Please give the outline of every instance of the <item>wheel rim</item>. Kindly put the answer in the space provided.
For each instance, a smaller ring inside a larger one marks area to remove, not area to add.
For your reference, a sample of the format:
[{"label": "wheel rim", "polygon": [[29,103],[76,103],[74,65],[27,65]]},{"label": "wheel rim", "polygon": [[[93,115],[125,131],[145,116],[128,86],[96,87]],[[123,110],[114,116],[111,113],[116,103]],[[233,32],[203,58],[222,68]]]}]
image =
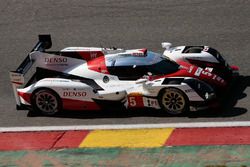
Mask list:
[{"label": "wheel rim", "polygon": [[50,93],[46,92],[41,92],[37,94],[36,99],[36,104],[39,110],[45,113],[53,113],[57,112],[58,103],[56,97]]},{"label": "wheel rim", "polygon": [[166,110],[171,113],[174,114],[178,114],[182,113],[183,109],[184,111],[185,105],[185,100],[183,96],[180,92],[173,90],[165,90],[165,94],[164,92],[162,99],[162,103]]}]

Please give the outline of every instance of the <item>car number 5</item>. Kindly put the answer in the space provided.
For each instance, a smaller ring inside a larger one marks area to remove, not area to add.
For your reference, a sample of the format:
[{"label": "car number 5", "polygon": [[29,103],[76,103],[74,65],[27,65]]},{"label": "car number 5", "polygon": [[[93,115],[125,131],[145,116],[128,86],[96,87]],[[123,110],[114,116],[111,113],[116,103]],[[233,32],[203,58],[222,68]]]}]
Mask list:
[{"label": "car number 5", "polygon": [[136,106],[136,99],[133,95],[131,98],[130,96],[128,102],[129,100],[129,106],[133,106],[132,107]]}]

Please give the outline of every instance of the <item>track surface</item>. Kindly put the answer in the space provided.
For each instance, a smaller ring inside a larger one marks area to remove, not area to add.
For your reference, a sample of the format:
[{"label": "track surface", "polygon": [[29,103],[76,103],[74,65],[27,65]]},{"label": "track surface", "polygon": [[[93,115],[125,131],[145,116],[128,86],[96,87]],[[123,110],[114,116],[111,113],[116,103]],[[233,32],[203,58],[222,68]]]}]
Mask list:
[{"label": "track surface", "polygon": [[[229,1],[223,0],[219,1],[213,0],[206,1],[194,0],[178,1],[174,0],[160,1],[129,1],[125,0],[119,1],[113,0],[91,1],[73,0],[69,1],[29,0],[24,1],[12,0],[5,1],[0,0],[0,48],[1,62],[0,91],[1,95],[0,104],[0,110],[1,114],[0,123],[0,127],[21,126],[69,125],[114,124],[155,123],[229,121],[250,121],[250,65],[249,61],[250,37],[250,1],[245,0]],[[226,112],[211,113],[208,111],[203,111],[183,117],[171,117],[152,111],[133,111],[127,113],[115,111],[68,113],[51,118],[51,117],[32,116],[26,111],[16,111],[14,98],[11,87],[9,82],[8,71],[13,70],[19,65],[29,51],[37,41],[37,34],[50,33],[52,36],[53,46],[53,50],[58,50],[68,46],[100,46],[107,47],[114,46],[128,48],[139,48],[146,47],[155,51],[162,52],[161,46],[161,42],[165,41],[169,41],[176,45],[199,45],[204,44],[212,46],[222,52],[230,64],[234,64],[239,66],[243,77],[240,83],[236,85],[230,99],[226,100]],[[233,107],[233,103],[237,100],[237,104]]]}]

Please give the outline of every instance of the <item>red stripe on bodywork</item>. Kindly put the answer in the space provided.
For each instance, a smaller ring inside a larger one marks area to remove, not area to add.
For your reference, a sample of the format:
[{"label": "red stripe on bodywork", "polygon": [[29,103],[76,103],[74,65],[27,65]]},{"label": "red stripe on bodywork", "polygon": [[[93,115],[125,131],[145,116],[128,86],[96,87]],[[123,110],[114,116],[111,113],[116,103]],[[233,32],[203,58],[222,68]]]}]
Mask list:
[{"label": "red stripe on bodywork", "polygon": [[19,92],[18,91],[18,95],[23,98],[26,102],[31,103],[31,93]]},{"label": "red stripe on bodywork", "polygon": [[144,53],[142,54],[146,54],[147,52],[147,48],[143,48],[141,49],[138,50]]},{"label": "red stripe on bodywork", "polygon": [[100,110],[99,104],[98,106],[95,102],[85,101],[78,100],[68,99],[64,98],[63,100],[62,98],[63,105],[63,109],[68,110]]},{"label": "red stripe on bodywork", "polygon": [[87,61],[94,59],[105,55],[103,53],[102,51],[81,51],[79,52],[78,52],[83,59]]},{"label": "red stripe on bodywork", "polygon": [[250,127],[233,127],[231,128],[187,128],[175,129],[168,140],[166,141],[165,145],[170,146],[181,146],[202,145],[222,145],[243,144],[250,144]]},{"label": "red stripe on bodywork", "polygon": [[200,70],[201,70],[198,75],[195,75],[195,74],[199,67],[190,64],[186,62],[182,61],[183,62],[178,62],[182,67],[177,71],[173,73],[165,75],[153,77],[152,79],[166,78],[169,77],[191,77],[199,79],[213,85],[223,88],[227,85],[227,82],[217,75],[201,68]]},{"label": "red stripe on bodywork", "polygon": [[99,57],[95,59],[88,61],[87,64],[89,69],[100,73],[109,74],[105,61],[105,57],[104,56],[100,56],[102,57]]},{"label": "red stripe on bodywork", "polygon": [[[177,63],[183,66],[186,71],[185,73],[189,75],[188,76],[192,75],[191,77],[197,78],[201,80],[205,81],[213,85],[224,88],[227,84],[227,82],[219,76],[213,73],[203,69],[201,71],[198,75],[195,74],[199,68],[200,67],[196,66],[184,61],[177,61]],[[178,73],[177,75],[179,75]]]}]

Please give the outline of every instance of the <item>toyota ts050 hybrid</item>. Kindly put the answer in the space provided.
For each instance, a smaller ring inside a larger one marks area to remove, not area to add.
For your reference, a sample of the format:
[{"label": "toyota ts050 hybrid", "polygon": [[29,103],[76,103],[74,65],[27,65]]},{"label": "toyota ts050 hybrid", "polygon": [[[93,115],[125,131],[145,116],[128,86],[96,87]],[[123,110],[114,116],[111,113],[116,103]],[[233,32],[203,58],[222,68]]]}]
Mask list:
[{"label": "toyota ts050 hybrid", "polygon": [[[52,44],[50,35],[39,35],[39,41],[21,64],[15,71],[11,71],[10,75],[16,101],[17,109],[30,109],[35,112],[39,112],[45,115],[53,115],[62,110],[100,110],[108,106],[118,106],[129,109],[136,108],[152,108],[162,110],[170,114],[177,115],[189,111],[194,111],[200,108],[205,108],[214,104],[216,100],[216,88],[223,88],[227,86],[227,80],[211,70],[211,65],[207,70],[206,65],[190,62],[184,61],[187,57],[182,56],[187,48],[183,47],[171,49],[167,43],[163,43],[166,49],[163,55],[144,49],[139,49],[127,50],[115,48],[79,47],[68,47],[59,51],[47,51]],[[229,71],[233,71],[220,56],[216,57],[210,59],[216,59],[223,67]],[[30,78],[26,82],[27,73],[31,71],[34,69]],[[199,47],[201,53],[206,50],[206,47]],[[205,58],[193,58],[198,61]],[[204,62],[212,64],[216,62]],[[174,54],[178,58],[175,60]],[[183,54],[176,54],[179,52]]]}]

